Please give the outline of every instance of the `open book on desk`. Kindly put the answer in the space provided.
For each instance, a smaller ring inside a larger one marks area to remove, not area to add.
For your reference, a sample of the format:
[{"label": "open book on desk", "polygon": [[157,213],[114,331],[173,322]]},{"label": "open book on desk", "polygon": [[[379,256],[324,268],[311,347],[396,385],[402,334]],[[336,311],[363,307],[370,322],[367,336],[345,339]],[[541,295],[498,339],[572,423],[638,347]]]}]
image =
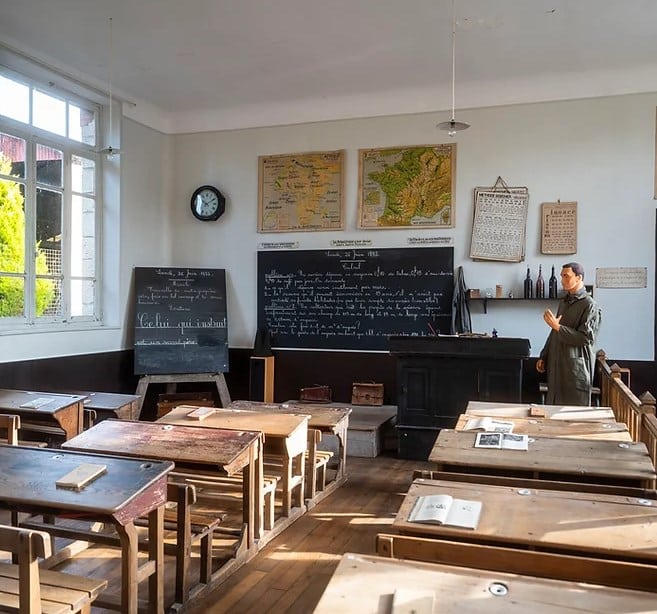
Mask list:
[{"label": "open book on desk", "polygon": [[510,421],[505,421],[490,417],[480,417],[478,418],[474,418],[468,419],[463,429],[464,431],[481,430],[486,432],[511,433],[515,424]]},{"label": "open book on desk", "polygon": [[407,520],[410,522],[451,526],[469,528],[473,529],[477,527],[482,506],[482,502],[456,499],[447,494],[437,494],[418,497]]},{"label": "open book on desk", "polygon": [[483,432],[477,434],[473,447],[480,448],[504,449],[515,450],[528,450],[528,443],[529,439],[527,435],[493,432]]}]

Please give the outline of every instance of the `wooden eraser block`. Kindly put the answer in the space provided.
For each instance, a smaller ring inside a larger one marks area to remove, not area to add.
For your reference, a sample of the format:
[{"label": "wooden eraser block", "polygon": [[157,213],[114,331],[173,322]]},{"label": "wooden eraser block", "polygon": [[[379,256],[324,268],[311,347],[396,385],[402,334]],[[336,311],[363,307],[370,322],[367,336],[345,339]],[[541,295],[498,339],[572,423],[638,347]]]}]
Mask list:
[{"label": "wooden eraser block", "polygon": [[194,420],[202,420],[214,413],[217,409],[209,407],[200,407],[194,410],[193,410],[187,414],[187,417]]},{"label": "wooden eraser block", "polygon": [[536,407],[532,406],[530,409],[529,415],[532,417],[545,417],[545,413],[544,409],[540,407]]},{"label": "wooden eraser block", "polygon": [[79,490],[103,474],[107,471],[107,466],[98,464],[87,463],[83,463],[55,482],[57,487]]}]

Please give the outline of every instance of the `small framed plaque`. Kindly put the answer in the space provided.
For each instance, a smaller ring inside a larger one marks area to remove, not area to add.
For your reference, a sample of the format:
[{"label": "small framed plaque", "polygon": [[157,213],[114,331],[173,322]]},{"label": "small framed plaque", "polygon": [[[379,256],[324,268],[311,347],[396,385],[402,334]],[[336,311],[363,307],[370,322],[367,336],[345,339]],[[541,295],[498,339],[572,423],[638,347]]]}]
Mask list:
[{"label": "small framed plaque", "polygon": [[542,202],[541,223],[541,254],[573,254],[577,252],[577,202],[558,202],[554,203]]}]

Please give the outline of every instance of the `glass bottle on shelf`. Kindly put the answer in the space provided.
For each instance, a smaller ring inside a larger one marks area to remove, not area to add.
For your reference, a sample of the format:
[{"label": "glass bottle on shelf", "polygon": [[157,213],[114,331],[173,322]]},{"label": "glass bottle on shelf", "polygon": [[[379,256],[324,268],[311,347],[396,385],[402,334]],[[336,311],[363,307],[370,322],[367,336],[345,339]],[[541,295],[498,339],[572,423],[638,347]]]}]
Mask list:
[{"label": "glass bottle on shelf", "polygon": [[533,285],[531,277],[530,269],[528,266],[526,277],[524,281],[524,298],[527,299],[532,298],[533,294]]},{"label": "glass bottle on shelf", "polygon": [[541,299],[545,298],[545,284],[544,279],[542,275],[542,267],[543,266],[539,265],[539,269],[538,276],[536,280],[536,298]]},{"label": "glass bottle on shelf", "polygon": [[551,275],[549,279],[549,299],[557,299],[557,279],[555,275],[555,268],[553,264],[552,268]]}]

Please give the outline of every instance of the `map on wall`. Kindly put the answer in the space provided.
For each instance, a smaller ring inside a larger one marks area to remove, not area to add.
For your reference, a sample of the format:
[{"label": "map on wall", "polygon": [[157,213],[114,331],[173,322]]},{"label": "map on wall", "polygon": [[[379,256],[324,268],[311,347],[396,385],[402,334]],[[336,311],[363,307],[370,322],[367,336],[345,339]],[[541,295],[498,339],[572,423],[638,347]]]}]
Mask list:
[{"label": "map on wall", "polygon": [[330,151],[280,155],[259,156],[258,232],[273,232],[339,230],[343,229],[343,171],[344,151]]},{"label": "map on wall", "polygon": [[448,228],[454,227],[454,203],[455,181],[456,144],[409,146],[359,150],[359,228],[374,229],[411,227]]}]

